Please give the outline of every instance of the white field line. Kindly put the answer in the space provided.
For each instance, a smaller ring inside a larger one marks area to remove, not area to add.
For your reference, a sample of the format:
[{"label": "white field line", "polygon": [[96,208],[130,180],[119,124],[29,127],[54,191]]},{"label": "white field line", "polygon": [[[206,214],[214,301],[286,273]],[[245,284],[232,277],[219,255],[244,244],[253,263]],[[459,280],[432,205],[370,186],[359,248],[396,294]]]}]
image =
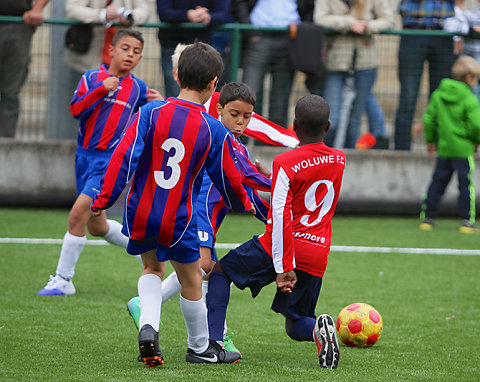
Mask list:
[{"label": "white field line", "polygon": [[[394,253],[415,254],[453,255],[472,256],[480,256],[480,250],[455,249],[451,248],[407,248],[385,247],[353,246],[331,246],[331,252],[345,252],[368,253],[377,253],[390,254]],[[44,239],[38,238],[0,238],[0,244],[62,244],[63,240],[61,239],[54,239],[48,238]],[[216,249],[233,249],[239,246],[242,243],[216,243]],[[104,240],[87,240],[87,245],[92,245],[103,246],[110,245]]]}]

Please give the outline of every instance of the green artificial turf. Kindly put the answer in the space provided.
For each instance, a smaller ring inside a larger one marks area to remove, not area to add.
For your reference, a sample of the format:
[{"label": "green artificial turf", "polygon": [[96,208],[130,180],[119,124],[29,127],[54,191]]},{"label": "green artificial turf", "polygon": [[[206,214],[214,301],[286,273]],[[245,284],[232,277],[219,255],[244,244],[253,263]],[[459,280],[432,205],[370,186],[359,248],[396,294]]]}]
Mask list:
[{"label": "green artificial turf", "polygon": [[[382,315],[384,328],[381,340],[371,348],[348,348],[342,344],[338,370],[319,369],[314,342],[294,342],[284,333],[284,318],[269,309],[275,289],[274,285],[267,286],[254,301],[249,292],[233,289],[227,317],[229,328],[235,333],[234,342],[244,355],[241,362],[234,365],[190,365],[185,362],[186,332],[177,297],[163,304],[160,345],[165,357],[164,366],[150,369],[138,362],[137,331],[126,309],[126,302],[136,294],[137,279],[141,271],[140,263],[118,247],[87,245],[79,259],[74,280],[78,295],[63,297],[37,297],[36,293],[48,280],[48,275],[54,273],[61,245],[0,244],[0,381],[328,381],[472,381],[480,379],[480,324],[480,256],[331,252],[316,312],[330,314],[335,318],[343,307],[354,302],[365,302],[374,306]],[[333,221],[333,245],[480,249],[480,235],[466,235],[458,233],[458,220],[439,219],[433,232],[418,231],[418,219],[406,218],[337,217]],[[0,237],[63,238],[69,213],[65,210],[0,209]],[[227,217],[218,235],[218,243],[237,243],[263,231],[263,225],[250,216],[231,215]],[[220,257],[227,251],[218,250]]]}]

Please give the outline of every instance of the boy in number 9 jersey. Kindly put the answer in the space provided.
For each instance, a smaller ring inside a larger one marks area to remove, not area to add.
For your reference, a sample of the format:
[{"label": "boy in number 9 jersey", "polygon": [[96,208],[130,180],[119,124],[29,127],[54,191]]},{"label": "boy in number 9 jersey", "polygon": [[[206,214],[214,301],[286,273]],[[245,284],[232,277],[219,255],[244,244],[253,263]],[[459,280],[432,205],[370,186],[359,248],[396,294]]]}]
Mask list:
[{"label": "boy in number 9 jersey", "polygon": [[278,288],[272,306],[272,310],[285,316],[287,334],[296,341],[316,341],[320,366],[326,368],[336,368],[339,360],[339,351],[333,319],[325,313],[316,319],[315,310],[328,257],[331,239],[331,220],[338,200],[345,163],[345,155],[342,151],[328,147],[323,143],[323,139],[330,126],[328,104],[321,96],[309,95],[298,101],[295,110],[294,128],[300,141],[300,148],[277,155],[273,162],[271,207],[268,217],[266,232],[231,251],[215,265],[209,280],[207,299],[210,339],[221,343],[223,336],[223,327],[229,298],[231,281],[240,289],[250,288],[253,298],[257,295],[263,287],[275,281]]}]

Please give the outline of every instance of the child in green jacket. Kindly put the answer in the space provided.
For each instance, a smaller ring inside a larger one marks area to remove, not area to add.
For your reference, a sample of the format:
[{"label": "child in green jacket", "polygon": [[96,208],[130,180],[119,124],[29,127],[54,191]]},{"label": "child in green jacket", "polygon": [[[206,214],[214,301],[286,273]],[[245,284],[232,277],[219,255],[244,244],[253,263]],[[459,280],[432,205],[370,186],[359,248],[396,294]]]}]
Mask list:
[{"label": "child in green jacket", "polygon": [[436,167],[422,208],[420,230],[432,230],[434,226],[434,220],[437,216],[437,207],[454,171],[457,173],[459,188],[459,210],[462,221],[459,231],[463,233],[480,233],[480,229],[475,226],[475,191],[472,177],[474,169],[474,162],[473,155],[477,145],[480,141],[480,109],[479,102],[472,90],[477,86],[480,75],[480,64],[470,56],[461,56],[452,67],[452,79],[448,78],[442,80],[438,88],[433,92],[426,112],[423,117],[425,135],[427,146],[427,152],[431,155],[437,152]]}]

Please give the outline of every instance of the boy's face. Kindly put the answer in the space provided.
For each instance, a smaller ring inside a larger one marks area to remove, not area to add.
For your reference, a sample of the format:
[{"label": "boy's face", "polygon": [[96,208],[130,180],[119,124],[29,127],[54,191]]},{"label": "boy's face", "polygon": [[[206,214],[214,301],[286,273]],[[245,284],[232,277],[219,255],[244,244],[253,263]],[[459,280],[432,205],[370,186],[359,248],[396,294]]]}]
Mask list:
[{"label": "boy's face", "polygon": [[471,89],[475,89],[479,81],[479,79],[477,76],[471,75],[470,74],[466,76],[465,81],[467,84]]},{"label": "boy's face", "polygon": [[221,121],[227,129],[233,133],[236,138],[240,137],[243,133],[249,122],[250,122],[254,107],[253,105],[239,99],[228,103],[223,107],[219,104],[217,104],[217,112],[221,117]]},{"label": "boy's face", "polygon": [[124,36],[118,40],[115,45],[110,47],[110,55],[112,58],[110,69],[114,69],[120,74],[127,74],[136,67],[142,57],[142,53],[143,47],[142,43],[137,39],[131,36]]}]

